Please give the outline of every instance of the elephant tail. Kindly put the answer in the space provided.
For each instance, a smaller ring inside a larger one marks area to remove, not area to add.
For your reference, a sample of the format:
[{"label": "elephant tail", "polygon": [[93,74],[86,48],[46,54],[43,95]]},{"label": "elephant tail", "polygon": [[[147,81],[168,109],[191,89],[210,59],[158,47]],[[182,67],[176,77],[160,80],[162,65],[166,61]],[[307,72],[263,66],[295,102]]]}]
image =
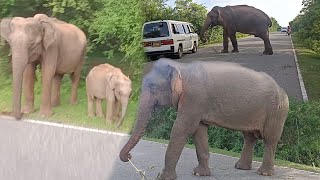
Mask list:
[{"label": "elephant tail", "polygon": [[268,18],[269,22],[268,23],[270,28],[272,26],[272,22],[270,18]]}]

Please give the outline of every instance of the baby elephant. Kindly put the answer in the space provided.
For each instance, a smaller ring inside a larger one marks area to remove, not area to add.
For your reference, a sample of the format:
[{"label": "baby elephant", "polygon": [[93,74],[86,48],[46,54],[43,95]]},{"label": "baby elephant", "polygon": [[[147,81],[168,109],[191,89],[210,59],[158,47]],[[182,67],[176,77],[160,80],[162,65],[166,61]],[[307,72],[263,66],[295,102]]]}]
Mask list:
[{"label": "baby elephant", "polygon": [[[86,78],[86,87],[88,102],[88,116],[92,117],[96,114],[99,118],[104,116],[101,105],[102,99],[106,99],[107,103],[106,117],[106,121],[117,121],[117,127],[121,126],[127,109],[129,98],[131,94],[132,88],[132,83],[129,77],[125,76],[120,69],[112,66],[112,65],[106,63],[95,66],[88,74]],[[94,113],[93,103],[94,99],[96,102],[96,113]],[[120,115],[120,108],[121,110],[121,118]]]}]

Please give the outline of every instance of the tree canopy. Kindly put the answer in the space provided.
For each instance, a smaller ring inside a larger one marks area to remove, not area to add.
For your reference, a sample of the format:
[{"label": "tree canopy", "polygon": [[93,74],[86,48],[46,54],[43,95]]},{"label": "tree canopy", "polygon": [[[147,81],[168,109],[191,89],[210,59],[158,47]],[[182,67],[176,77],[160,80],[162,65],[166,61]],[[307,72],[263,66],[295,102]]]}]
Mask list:
[{"label": "tree canopy", "polygon": [[293,33],[295,34],[297,38],[299,38],[301,42],[302,42],[309,48],[320,54],[320,0],[303,0],[302,4],[304,5],[303,9],[301,10],[300,14],[295,17],[294,20],[289,23],[291,25]]}]

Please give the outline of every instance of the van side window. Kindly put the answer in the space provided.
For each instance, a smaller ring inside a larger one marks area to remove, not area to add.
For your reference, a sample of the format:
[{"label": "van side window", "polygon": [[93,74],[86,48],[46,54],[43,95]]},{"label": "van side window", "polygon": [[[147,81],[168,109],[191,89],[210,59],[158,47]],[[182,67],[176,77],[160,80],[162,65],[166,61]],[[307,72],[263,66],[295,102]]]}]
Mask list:
[{"label": "van side window", "polygon": [[174,33],[175,34],[179,34],[179,33],[176,29],[175,24],[171,24],[173,34]]},{"label": "van side window", "polygon": [[192,33],[195,33],[194,27],[190,24],[191,25],[188,25],[190,29],[191,34]]},{"label": "van side window", "polygon": [[190,34],[190,31],[188,25],[184,24],[183,25],[184,29],[186,33],[186,34]]},{"label": "van side window", "polygon": [[182,24],[176,24],[177,30],[179,33],[180,34],[185,34],[184,28],[183,28]]}]

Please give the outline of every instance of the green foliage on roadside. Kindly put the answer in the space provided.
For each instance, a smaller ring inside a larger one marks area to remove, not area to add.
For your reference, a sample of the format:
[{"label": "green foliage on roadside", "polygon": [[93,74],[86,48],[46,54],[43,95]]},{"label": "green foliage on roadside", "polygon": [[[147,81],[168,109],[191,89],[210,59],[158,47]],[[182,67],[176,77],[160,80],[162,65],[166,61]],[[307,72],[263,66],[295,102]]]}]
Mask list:
[{"label": "green foliage on roadside", "polygon": [[277,30],[278,28],[282,28],[281,27],[275,18],[271,17],[270,20],[271,18],[272,25],[273,26],[269,27],[269,31],[272,32],[278,31]]},{"label": "green foliage on roadside", "polygon": [[303,3],[304,7],[299,15],[295,17],[293,21],[290,22],[294,35],[308,48],[313,50],[319,54],[320,54],[320,0],[305,0],[301,3]]},{"label": "green foliage on roadside", "polygon": [[[320,167],[320,111],[320,103],[312,101],[308,102],[301,102],[294,100],[290,100],[290,110],[285,125],[281,139],[278,144],[276,155],[276,159],[280,159],[312,166]],[[241,152],[243,144],[243,140],[241,132],[213,126],[210,126],[208,130],[209,146],[213,148],[217,148],[235,152]],[[170,140],[171,129],[176,119],[176,111],[172,108],[167,108],[158,111],[154,114],[147,128],[145,135],[146,137],[151,138]],[[255,146],[255,156],[259,157],[263,157],[264,145],[260,139]],[[193,140],[191,137],[187,140],[189,144],[193,144]]]}]

